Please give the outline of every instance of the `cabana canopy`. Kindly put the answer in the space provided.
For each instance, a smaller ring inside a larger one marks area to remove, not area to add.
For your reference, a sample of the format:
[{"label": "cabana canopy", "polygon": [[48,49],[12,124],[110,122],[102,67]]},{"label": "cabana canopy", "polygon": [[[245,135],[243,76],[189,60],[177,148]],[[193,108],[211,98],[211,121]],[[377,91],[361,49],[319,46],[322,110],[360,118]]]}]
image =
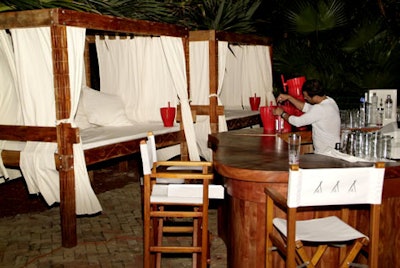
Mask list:
[{"label": "cabana canopy", "polygon": [[[193,125],[187,92],[188,86],[186,78],[188,71],[188,59],[184,57],[188,54],[188,30],[182,27],[160,23],[120,18],[61,9],[44,9],[18,12],[0,13],[0,30],[2,34],[2,52],[7,53],[11,73],[15,82],[6,89],[15,88],[18,92],[12,97],[23,103],[31,103],[20,107],[21,116],[10,121],[0,117],[0,141],[20,141],[27,142],[26,147],[30,147],[32,154],[20,155],[18,151],[6,151],[0,152],[6,166],[24,166],[23,162],[35,158],[38,151],[47,161],[39,158],[38,163],[49,162],[58,169],[50,172],[59,175],[59,190],[62,236],[62,244],[66,247],[75,246],[77,242],[76,231],[76,222],[77,202],[81,196],[94,195],[89,183],[85,165],[89,160],[83,153],[79,129],[76,126],[74,120],[84,79],[84,62],[83,57],[86,34],[113,34],[168,37],[162,40],[163,48],[169,52],[166,61],[171,68],[177,68],[174,83],[175,88],[181,104],[182,118],[191,158],[199,157],[197,152],[191,148],[196,148],[194,134]],[[116,151],[107,152],[103,159],[119,156],[138,151],[138,141],[108,148]],[[161,141],[160,146],[175,144],[183,137],[182,130],[174,134],[168,133],[161,137],[169,140]],[[77,214],[90,214],[101,210],[96,198],[89,211]],[[11,48],[11,43],[7,33],[11,33],[15,57]],[[96,163],[101,161],[98,155],[93,154]],[[34,53],[28,51],[26,47],[38,49]],[[35,173],[37,170],[34,165],[31,172]],[[82,186],[90,193],[82,192]],[[128,145],[137,147],[127,149]],[[40,64],[41,68],[36,68]]]}]

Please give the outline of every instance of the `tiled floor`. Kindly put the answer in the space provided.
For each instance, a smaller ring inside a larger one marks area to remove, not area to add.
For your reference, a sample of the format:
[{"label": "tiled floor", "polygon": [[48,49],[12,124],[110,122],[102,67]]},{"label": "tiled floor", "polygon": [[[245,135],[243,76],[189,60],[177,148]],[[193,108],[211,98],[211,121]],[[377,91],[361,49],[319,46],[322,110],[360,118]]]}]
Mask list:
[{"label": "tiled floor", "polygon": [[[133,173],[118,172],[112,176],[131,176],[133,181],[121,188],[111,190],[97,195],[103,207],[103,211],[99,216],[85,217],[79,217],[77,222],[78,244],[75,248],[61,248],[61,242],[59,208],[55,207],[42,212],[27,214],[22,214],[10,217],[0,218],[0,267],[138,267],[142,267],[142,222],[140,198],[140,188]],[[226,267],[226,247],[220,238],[216,237],[216,209],[210,209],[210,230],[212,234],[211,261],[211,267],[219,268]],[[163,258],[163,267],[191,267],[191,260],[187,258]]]}]

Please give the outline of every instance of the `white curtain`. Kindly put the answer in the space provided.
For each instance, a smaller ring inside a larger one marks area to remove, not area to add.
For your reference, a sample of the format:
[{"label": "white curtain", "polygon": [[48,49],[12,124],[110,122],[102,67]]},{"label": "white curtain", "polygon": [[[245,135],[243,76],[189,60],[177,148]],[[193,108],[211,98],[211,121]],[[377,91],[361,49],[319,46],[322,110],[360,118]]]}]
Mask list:
[{"label": "white curtain", "polygon": [[[56,122],[52,61],[50,27],[19,29],[11,30],[13,39],[21,100],[24,121],[25,125],[46,126],[54,126],[62,122]],[[27,142],[25,148],[21,153],[20,165],[30,193],[36,193],[40,192],[49,205],[60,201],[59,175],[54,162],[54,154],[57,150],[57,143]],[[67,28],[69,65],[71,93],[71,111],[70,118],[64,121],[74,124],[72,119],[76,113],[82,82],[85,29],[69,27]],[[76,214],[92,214],[101,211],[101,207],[91,187],[85,165],[81,143],[74,146],[74,159],[76,202]]]},{"label": "white curtain", "polygon": [[271,101],[275,102],[273,94],[272,81],[272,72],[270,55],[268,46],[238,45],[230,45],[230,50],[233,52],[229,52],[227,56],[225,78],[223,82],[223,88],[221,94],[221,99],[225,106],[237,109],[239,108],[250,109],[249,98],[255,94],[261,97],[261,105],[265,105]]},{"label": "white curtain", "polygon": [[[221,99],[221,97],[223,82],[225,78],[225,74],[227,55],[229,52],[228,46],[228,42],[223,41],[219,41],[218,44],[218,93],[217,91],[218,99],[218,103],[219,105],[223,105],[223,103]],[[219,132],[223,132],[228,130],[225,115],[221,115],[223,116],[219,116]]]},{"label": "white curtain", "polygon": [[[218,41],[218,87],[216,96],[210,96],[209,57],[209,41],[194,41],[190,43],[190,90],[191,94],[190,98],[193,104],[198,105],[209,105],[211,97],[218,97],[218,105],[223,105],[219,97],[222,87],[222,83],[224,76],[226,55],[228,50],[227,46],[227,42]],[[212,160],[212,151],[207,147],[208,136],[211,132],[209,115],[204,116],[197,116],[196,119],[195,130],[197,139],[197,143],[200,153],[200,155],[209,161]],[[226,120],[224,115],[219,116],[219,125],[218,127],[220,132],[227,130]]]},{"label": "white curtain", "polygon": [[162,42],[165,53],[170,70],[170,74],[173,78],[174,86],[179,97],[182,111],[182,120],[184,125],[185,135],[188,147],[190,160],[195,161],[200,161],[199,153],[198,149],[196,145],[196,138],[190,106],[188,94],[186,71],[185,53],[183,47],[182,38],[166,37],[161,37]]},{"label": "white curtain", "polygon": [[[5,30],[0,30],[0,106],[0,124],[9,125],[18,125],[22,124],[21,110],[19,103],[19,97],[16,88],[18,87],[17,82],[17,76],[14,57],[14,54],[11,41],[11,37],[7,34]],[[0,156],[0,174],[1,175],[0,182],[1,183],[8,179],[13,179],[21,176],[20,170],[10,169],[6,169]],[[2,150],[5,148],[7,141],[0,141],[0,155]]]},{"label": "white curtain", "polygon": [[[191,160],[199,159],[199,154],[195,144],[196,140],[194,133],[187,92],[185,61],[182,39],[170,37],[137,37],[125,39],[118,38],[113,39],[96,37],[96,45],[99,63],[101,91],[120,96],[124,103],[126,112],[129,119],[135,122],[161,122],[160,108],[169,105],[176,107],[179,100],[182,110],[184,127],[189,150],[189,155]],[[168,157],[158,157],[163,160]]]}]

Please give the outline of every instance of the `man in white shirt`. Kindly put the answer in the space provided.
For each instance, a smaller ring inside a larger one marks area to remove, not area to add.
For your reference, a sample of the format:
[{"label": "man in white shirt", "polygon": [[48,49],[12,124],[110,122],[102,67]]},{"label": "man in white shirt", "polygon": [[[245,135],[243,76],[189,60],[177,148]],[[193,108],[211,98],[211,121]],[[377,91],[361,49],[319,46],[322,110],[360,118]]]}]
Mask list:
[{"label": "man in white shirt", "polygon": [[299,116],[291,115],[286,112],[280,107],[274,109],[273,114],[281,117],[292,125],[299,127],[307,125],[312,125],[312,134],[314,150],[315,153],[322,153],[334,149],[337,143],[340,143],[340,114],[339,109],[335,101],[331,98],[325,95],[325,92],[321,85],[320,81],[314,79],[312,80],[307,80],[303,85],[302,89],[304,98],[306,102],[299,100],[288,94],[280,94],[277,99],[278,104],[287,100],[298,109],[305,113]]}]

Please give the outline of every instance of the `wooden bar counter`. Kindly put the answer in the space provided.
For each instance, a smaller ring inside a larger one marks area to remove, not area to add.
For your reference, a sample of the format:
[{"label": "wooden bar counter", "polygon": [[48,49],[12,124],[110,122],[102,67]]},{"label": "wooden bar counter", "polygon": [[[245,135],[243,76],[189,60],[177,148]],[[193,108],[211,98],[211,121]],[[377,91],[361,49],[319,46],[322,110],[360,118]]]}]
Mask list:
[{"label": "wooden bar counter", "polygon": [[[218,222],[220,235],[226,243],[228,255],[228,267],[232,268],[255,267],[264,267],[265,263],[265,200],[264,187],[272,187],[285,194],[287,190],[288,174],[288,156],[285,135],[278,135],[263,134],[263,128],[259,129],[246,129],[209,135],[209,146],[213,151],[213,160],[215,169],[225,186],[227,193],[224,203],[220,210]],[[379,258],[380,267],[400,267],[400,213],[400,163],[395,162],[386,164],[385,178],[381,211]],[[372,166],[374,163],[364,162],[351,163],[343,160],[316,154],[305,154],[300,156],[300,168],[341,168],[367,166]],[[350,223],[367,234],[368,220],[368,215],[361,205],[350,211]],[[335,267],[333,263],[338,255],[338,251],[334,249],[329,251],[318,267]],[[311,145],[311,132],[301,132],[303,148],[306,153]],[[306,212],[302,215],[306,218],[315,213],[319,216],[330,214],[337,214],[337,211]],[[276,254],[273,268],[284,267],[280,256]],[[366,260],[361,257],[359,261],[364,262]]]}]

